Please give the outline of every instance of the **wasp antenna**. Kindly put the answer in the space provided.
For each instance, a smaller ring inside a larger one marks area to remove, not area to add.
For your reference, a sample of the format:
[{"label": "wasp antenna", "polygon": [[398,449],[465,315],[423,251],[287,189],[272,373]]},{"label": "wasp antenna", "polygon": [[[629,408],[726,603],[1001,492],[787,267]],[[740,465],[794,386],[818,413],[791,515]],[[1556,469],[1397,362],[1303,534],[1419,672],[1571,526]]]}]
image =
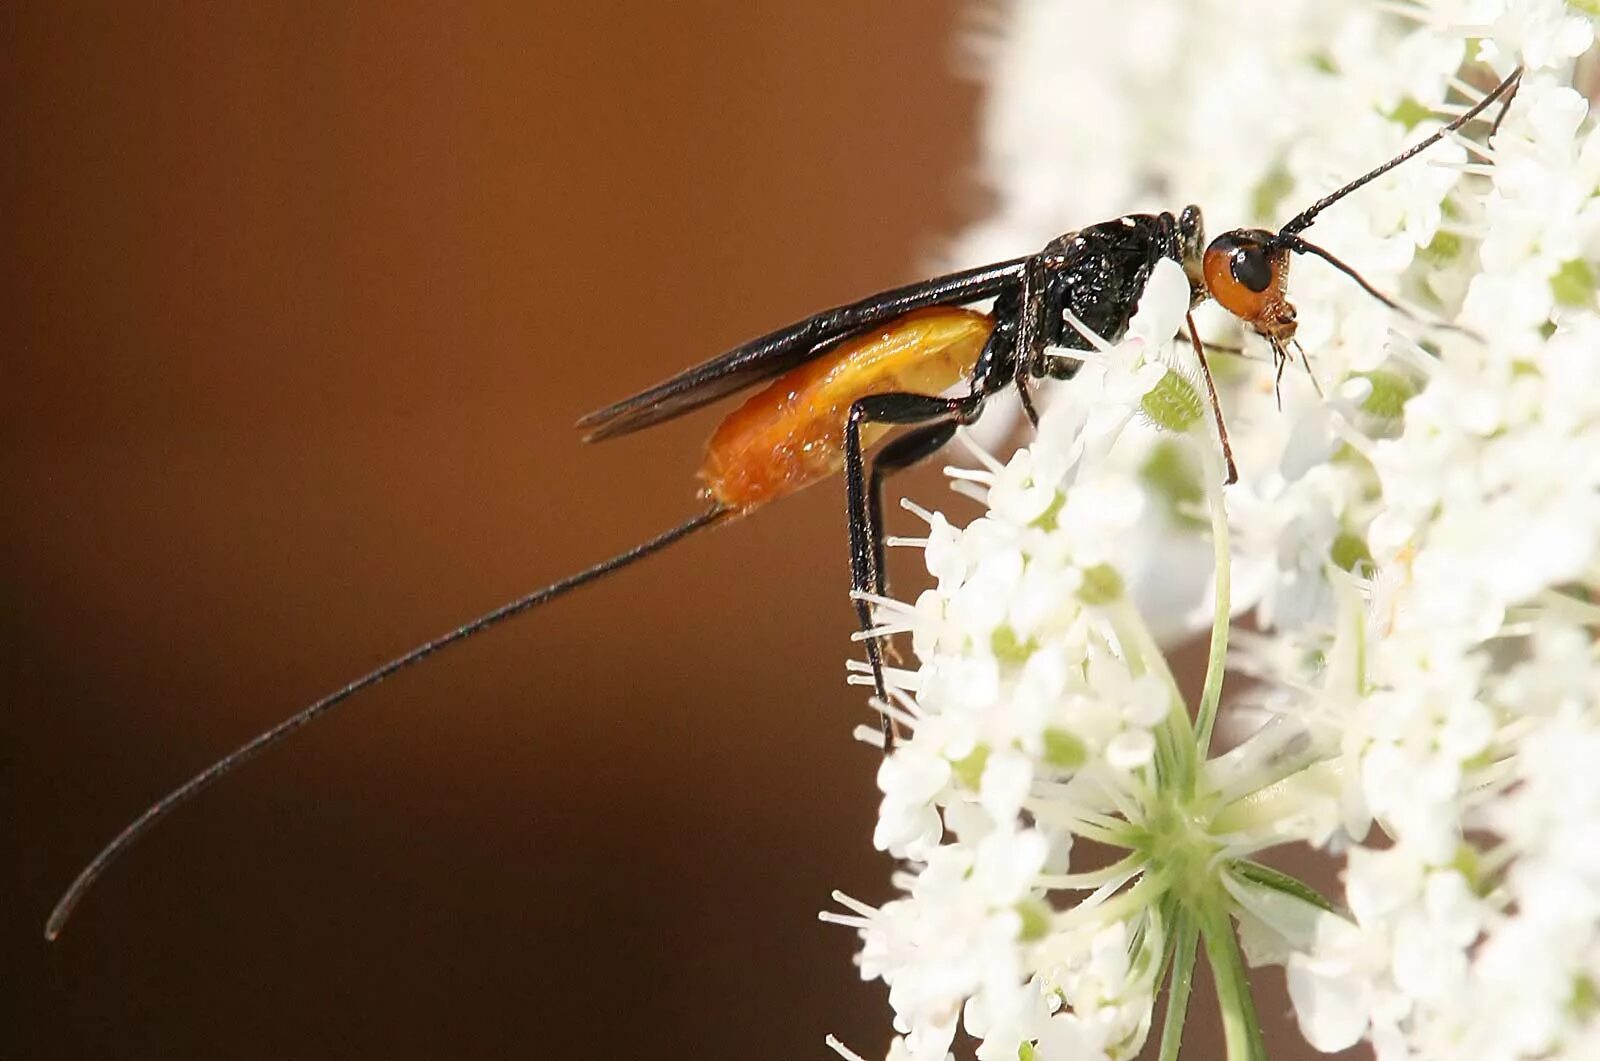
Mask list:
[{"label": "wasp antenna", "polygon": [[1298,236],[1288,236],[1281,244],[1296,253],[1309,253],[1322,259],[1346,275],[1356,283],[1369,295],[1400,315],[1425,327],[1451,331],[1476,338],[1476,334],[1469,329],[1447,321],[1432,319],[1425,319],[1373,286],[1352,267],[1325,249]]},{"label": "wasp antenna", "polygon": [[1375,287],[1367,281],[1352,267],[1325,249],[1298,236],[1290,236],[1283,240],[1283,245],[1296,253],[1308,253],[1321,258],[1353,280],[1368,294],[1392,310],[1412,320],[1418,320],[1415,314]]},{"label": "wasp antenna", "polygon": [[54,907],[45,926],[45,939],[55,941],[82,898],[120,855],[171,812],[193,798],[229,772],[277,744],[355,694],[452,645],[623,568],[731,515],[733,510],[717,506],[622,553],[502,605],[442,635],[421,644],[357,678],[239,746],[151,805],[147,810],[126,827],[83,868]]},{"label": "wasp antenna", "polygon": [[1497,134],[1508,113],[1510,104],[1515,96],[1519,85],[1522,69],[1519,65],[1507,79],[1514,81],[1508,93],[1504,96],[1504,100],[1500,110],[1491,124],[1488,138],[1492,139]]},{"label": "wasp antenna", "polygon": [[1286,223],[1279,231],[1279,237],[1291,236],[1311,226],[1321,211],[1373,180],[1407,161],[1467,124],[1504,96],[1505,102],[1491,129],[1491,135],[1498,130],[1522,76],[1523,68],[1518,66],[1484,98],[1431,135],[1387,162],[1321,199]]}]

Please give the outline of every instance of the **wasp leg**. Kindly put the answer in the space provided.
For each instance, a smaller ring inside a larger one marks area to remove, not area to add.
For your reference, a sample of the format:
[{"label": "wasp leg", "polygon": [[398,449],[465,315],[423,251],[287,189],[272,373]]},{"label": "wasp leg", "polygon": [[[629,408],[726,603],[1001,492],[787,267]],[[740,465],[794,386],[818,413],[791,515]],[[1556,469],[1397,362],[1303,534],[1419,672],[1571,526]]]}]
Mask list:
[{"label": "wasp leg", "polygon": [[1028,260],[1022,271],[1017,313],[1014,382],[1024,411],[1033,427],[1038,429],[1039,415],[1030,392],[1030,373],[1039,362],[1045,345],[1044,299],[1046,284],[1042,259],[1037,257]]},{"label": "wasp leg", "polygon": [[[860,429],[867,424],[896,425],[921,425],[929,430],[916,432],[896,443],[921,442],[925,447],[935,428],[943,430],[975,421],[987,396],[977,389],[966,397],[946,399],[906,393],[894,393],[871,396],[853,401],[846,421],[845,444],[845,476],[847,488],[852,593],[874,593],[882,583],[882,549],[876,509],[868,485]],[[858,598],[853,601],[862,630],[875,693],[881,702],[888,703],[880,638],[871,634],[874,626],[870,602]],[[891,721],[884,715],[885,750],[892,748],[894,736]],[[915,451],[909,444],[901,455]]]},{"label": "wasp leg", "polygon": [[1225,484],[1230,485],[1237,482],[1238,474],[1214,381],[1204,350],[1204,345],[1198,337],[1191,313],[1186,313],[1186,333],[1201,367],[1210,403],[1213,411],[1226,470]]},{"label": "wasp leg", "polygon": [[[1238,357],[1244,360],[1262,360],[1251,355],[1242,345],[1219,343],[1203,339],[1197,340],[1203,349],[1212,353],[1218,353]],[[1186,328],[1179,328],[1175,337],[1182,342],[1193,344],[1196,340],[1196,334]]]},{"label": "wasp leg", "polygon": [[[872,564],[870,593],[887,597],[889,588],[885,553],[886,539],[883,505],[884,484],[889,476],[913,466],[933,456],[954,436],[959,424],[952,419],[917,428],[885,446],[872,461],[868,491],[868,514],[871,527]],[[884,646],[893,655],[892,643]]]}]

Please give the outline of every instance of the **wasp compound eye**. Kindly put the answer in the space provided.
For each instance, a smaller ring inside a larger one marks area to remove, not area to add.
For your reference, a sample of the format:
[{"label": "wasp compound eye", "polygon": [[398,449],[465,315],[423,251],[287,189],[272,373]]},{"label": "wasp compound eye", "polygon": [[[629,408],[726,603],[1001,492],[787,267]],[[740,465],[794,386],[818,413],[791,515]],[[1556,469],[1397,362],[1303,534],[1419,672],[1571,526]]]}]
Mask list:
[{"label": "wasp compound eye", "polygon": [[1266,291],[1272,280],[1272,270],[1266,251],[1259,245],[1245,245],[1235,250],[1229,260],[1230,272],[1235,280],[1253,292],[1259,293]]}]

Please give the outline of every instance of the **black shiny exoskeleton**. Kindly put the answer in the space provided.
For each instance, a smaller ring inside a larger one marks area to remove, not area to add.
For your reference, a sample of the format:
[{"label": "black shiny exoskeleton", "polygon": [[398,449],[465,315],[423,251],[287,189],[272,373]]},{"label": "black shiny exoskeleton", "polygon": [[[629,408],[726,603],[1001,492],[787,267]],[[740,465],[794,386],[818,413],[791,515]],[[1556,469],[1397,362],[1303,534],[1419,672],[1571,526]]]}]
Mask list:
[{"label": "black shiny exoskeleton", "polygon": [[[1067,349],[1089,349],[1089,341],[1064,319],[1063,308],[1103,338],[1114,343],[1125,331],[1155,263],[1163,257],[1175,261],[1189,273],[1196,302],[1205,294],[1197,274],[1205,239],[1200,210],[1191,204],[1175,219],[1170,213],[1129,215],[1082,229],[1051,241],[1038,256],[1047,277],[1043,313],[1049,333],[1044,338],[1048,344]],[[1076,367],[1064,373],[1045,370],[1054,377],[1071,378]]]}]

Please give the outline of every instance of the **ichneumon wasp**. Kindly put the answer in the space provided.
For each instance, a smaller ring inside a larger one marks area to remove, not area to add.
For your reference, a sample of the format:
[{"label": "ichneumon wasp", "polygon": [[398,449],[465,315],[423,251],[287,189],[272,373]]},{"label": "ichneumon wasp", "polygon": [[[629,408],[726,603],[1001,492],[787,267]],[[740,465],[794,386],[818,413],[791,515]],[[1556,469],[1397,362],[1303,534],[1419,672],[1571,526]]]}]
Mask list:
[{"label": "ichneumon wasp", "polygon": [[[54,940],[84,895],[116,857],[166,815],[231,771],[354,695],[443,649],[653,554],[699,530],[737,518],[843,470],[847,485],[851,583],[862,631],[872,630],[870,608],[860,595],[886,595],[881,491],[887,477],[932,455],[981,413],[989,397],[1014,386],[1031,421],[1038,423],[1030,388],[1035,379],[1071,379],[1083,361],[1053,351],[1093,349],[1080,324],[1108,342],[1123,336],[1154,265],[1165,257],[1182,266],[1191,284],[1190,307],[1212,298],[1269,343],[1280,376],[1296,338],[1296,315],[1286,291],[1291,254],[1310,254],[1327,262],[1393,310],[1405,311],[1337,257],[1300,236],[1323,210],[1454,133],[1500,100],[1502,119],[1522,73],[1519,67],[1473,106],[1412,147],[1312,204],[1277,230],[1234,229],[1206,243],[1200,209],[1128,215],[1061,235],[1035,254],[922,281],[824,311],[763,336],[579,420],[589,442],[622,435],[680,416],[758,383],[769,383],[723,420],[711,439],[699,474],[709,509],[631,549],[492,610],[375,668],[253,738],[150,806],[100,851],[71,884],[47,919],[46,938]],[[1190,319],[1188,336],[1207,382],[1231,483],[1236,475],[1204,350]],[[877,696],[886,700],[880,639],[864,637]],[[881,449],[868,468],[863,451],[894,427],[910,428]],[[988,312],[960,308],[993,299]]]}]

